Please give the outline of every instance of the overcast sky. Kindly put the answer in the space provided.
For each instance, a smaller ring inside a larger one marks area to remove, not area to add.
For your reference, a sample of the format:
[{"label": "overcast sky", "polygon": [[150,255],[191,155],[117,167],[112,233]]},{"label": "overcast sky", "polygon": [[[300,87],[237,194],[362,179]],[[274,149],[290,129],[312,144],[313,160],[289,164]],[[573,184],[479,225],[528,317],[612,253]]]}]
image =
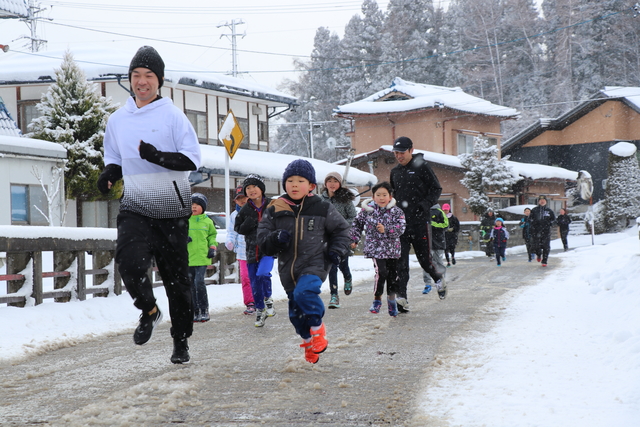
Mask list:
[{"label": "overcast sky", "polygon": [[[342,37],[345,25],[353,15],[359,14],[362,0],[275,0],[269,3],[262,0],[234,0],[229,2],[196,0],[169,1],[165,0],[112,0],[89,0],[55,1],[42,1],[41,6],[47,10],[39,16],[47,18],[37,23],[37,35],[48,42],[43,52],[63,49],[111,48],[128,50],[132,54],[145,43],[153,46],[163,55],[181,62],[223,73],[230,72],[232,68],[231,39],[222,35],[231,33],[231,27],[217,27],[236,19],[245,23],[237,26],[238,66],[242,78],[275,87],[285,78],[295,79],[293,58],[307,59],[312,49],[315,32],[319,26],[327,27]],[[9,44],[12,51],[29,52],[27,39],[17,39],[30,33],[26,24],[17,20],[0,20],[0,44]],[[389,0],[379,0],[379,7],[385,11]]]}]

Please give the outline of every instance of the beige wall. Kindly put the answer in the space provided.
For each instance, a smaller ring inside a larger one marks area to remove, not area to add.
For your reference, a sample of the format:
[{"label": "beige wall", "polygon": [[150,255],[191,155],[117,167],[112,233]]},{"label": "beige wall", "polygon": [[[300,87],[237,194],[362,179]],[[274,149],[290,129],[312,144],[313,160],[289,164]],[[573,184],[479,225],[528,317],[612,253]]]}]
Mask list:
[{"label": "beige wall", "polygon": [[350,134],[352,141],[352,147],[356,150],[356,154],[373,151],[384,145],[391,145],[394,139],[399,136],[406,136],[412,139],[415,148],[444,154],[457,155],[457,134],[461,131],[474,131],[482,133],[490,133],[492,137],[497,137],[500,133],[500,118],[468,114],[444,109],[442,110],[424,110],[399,114],[379,115],[371,117],[357,117],[354,121],[354,132]]}]

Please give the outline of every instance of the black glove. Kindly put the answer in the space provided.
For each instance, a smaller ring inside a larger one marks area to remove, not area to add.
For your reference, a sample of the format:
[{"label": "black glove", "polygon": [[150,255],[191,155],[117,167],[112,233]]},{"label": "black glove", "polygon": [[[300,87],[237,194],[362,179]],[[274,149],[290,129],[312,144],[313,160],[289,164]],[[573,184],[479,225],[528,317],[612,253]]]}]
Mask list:
[{"label": "black glove", "polygon": [[290,234],[287,230],[282,229],[278,231],[277,232],[277,239],[279,243],[289,243],[291,239],[291,235]]},{"label": "black glove", "polygon": [[191,243],[193,240],[191,236],[188,236],[187,243]]},{"label": "black glove", "polygon": [[209,248],[207,256],[209,258],[214,258],[216,255],[216,248]]},{"label": "black glove", "polygon": [[333,252],[329,252],[328,255],[332,263],[337,266],[340,264],[341,260],[341,258],[337,253]]},{"label": "black glove", "polygon": [[179,152],[165,152],[159,151],[152,145],[141,140],[139,148],[141,158],[150,162],[171,170],[180,171],[189,171],[197,169],[194,163],[185,155]]},{"label": "black glove", "polygon": [[121,166],[114,164],[108,164],[105,168],[99,177],[97,181],[97,186],[99,190],[102,194],[106,194],[110,191],[109,184],[110,181],[112,185],[122,178],[122,170]]}]

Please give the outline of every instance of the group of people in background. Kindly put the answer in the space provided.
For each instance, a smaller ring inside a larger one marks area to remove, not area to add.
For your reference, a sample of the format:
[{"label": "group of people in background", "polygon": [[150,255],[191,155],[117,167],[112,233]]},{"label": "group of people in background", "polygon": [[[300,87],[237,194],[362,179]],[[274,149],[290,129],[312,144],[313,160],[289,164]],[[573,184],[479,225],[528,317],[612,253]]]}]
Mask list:
[{"label": "group of people in background", "polygon": [[534,258],[546,268],[550,251],[551,229],[554,224],[557,224],[560,230],[561,240],[565,251],[569,250],[567,237],[569,232],[569,225],[571,221],[564,208],[561,208],[557,219],[554,213],[547,205],[547,200],[546,196],[542,195],[538,197],[538,203],[533,209],[525,208],[523,217],[520,222],[520,228],[522,228],[522,235],[526,245],[528,261],[532,262]]}]

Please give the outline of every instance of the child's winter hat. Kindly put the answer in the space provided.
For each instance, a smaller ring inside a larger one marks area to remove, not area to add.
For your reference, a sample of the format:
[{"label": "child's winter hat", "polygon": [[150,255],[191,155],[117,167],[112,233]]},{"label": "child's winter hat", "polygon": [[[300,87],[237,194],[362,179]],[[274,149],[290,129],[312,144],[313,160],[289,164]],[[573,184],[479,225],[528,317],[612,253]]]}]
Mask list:
[{"label": "child's winter hat", "polygon": [[208,200],[206,196],[200,193],[193,193],[191,197],[192,204],[193,203],[195,203],[201,206],[203,210],[203,213],[207,208]]},{"label": "child's winter hat", "polygon": [[502,218],[498,217],[498,219],[497,217],[494,223],[497,224],[498,220],[499,221],[503,224],[504,224],[504,220]]},{"label": "child's winter hat", "polygon": [[237,199],[242,197],[246,197],[243,190],[243,185],[238,185],[235,191],[235,193],[234,200],[238,200]]},{"label": "child's winter hat", "polygon": [[326,176],[324,180],[325,185],[327,181],[332,178],[337,180],[340,183],[341,187],[343,183],[343,179],[341,174],[337,172],[329,172]]},{"label": "child's winter hat", "polygon": [[159,81],[159,88],[162,87],[164,80],[164,73],[165,65],[162,59],[156,50],[150,46],[142,46],[134,56],[130,64],[128,75],[130,82],[131,80],[131,75],[134,69],[140,67],[146,68],[152,71],[157,77]]},{"label": "child's winter hat", "polygon": [[449,204],[447,203],[446,203],[442,205],[442,209],[445,210],[451,210],[451,208]]},{"label": "child's winter hat", "polygon": [[285,169],[282,180],[283,185],[289,177],[294,176],[300,176],[307,179],[311,184],[316,184],[316,175],[315,170],[311,163],[302,159],[298,159],[291,162]]},{"label": "child's winter hat", "polygon": [[254,185],[258,187],[261,190],[263,197],[266,191],[264,181],[262,177],[256,174],[251,174],[247,176],[243,182],[242,187],[243,194],[246,196],[246,187],[250,185]]}]

